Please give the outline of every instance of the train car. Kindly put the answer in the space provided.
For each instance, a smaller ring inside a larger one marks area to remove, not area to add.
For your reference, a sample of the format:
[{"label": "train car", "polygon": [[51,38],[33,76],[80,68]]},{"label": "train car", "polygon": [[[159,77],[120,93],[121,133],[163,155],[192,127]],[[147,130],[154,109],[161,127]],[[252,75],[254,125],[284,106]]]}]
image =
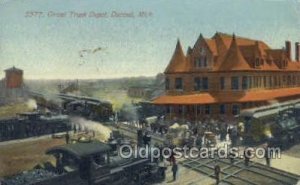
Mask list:
[{"label": "train car", "polygon": [[123,105],[123,106],[118,115],[118,119],[121,121],[135,121],[139,120],[141,122],[146,122],[146,118],[155,116],[159,117],[163,115],[164,115],[165,111],[164,108],[155,105],[149,102],[144,101],[140,101],[142,102],[127,104]]},{"label": "train car", "polygon": [[294,111],[295,118],[298,124],[300,124],[300,105],[299,104],[295,106]]},{"label": "train car", "polygon": [[44,93],[44,94],[36,92],[29,92],[31,97],[35,99],[37,103],[39,108],[47,108],[52,111],[58,112],[63,111],[68,114],[75,115],[79,115],[92,120],[105,122],[110,120],[111,117],[113,117],[113,111],[112,104],[108,101],[101,100],[91,97],[82,96],[78,95],[66,94],[61,93],[57,94],[50,94]]},{"label": "train car", "polygon": [[287,146],[299,137],[300,131],[300,127],[299,121],[299,111],[300,99],[297,100],[289,101],[256,108],[254,108],[242,111],[238,117],[239,123],[244,129],[242,135],[246,144],[268,141],[273,144],[282,147]]},{"label": "train car", "polygon": [[[117,155],[112,155],[112,148],[107,144],[97,141],[83,141],[78,143],[55,147],[48,150],[46,154],[54,156],[55,160],[55,165],[42,169],[45,176],[41,176],[40,178],[32,178],[31,183],[26,175],[27,174],[9,178],[4,181],[4,185],[59,185],[107,185],[130,184],[143,184],[146,182],[159,182],[165,178],[165,167],[160,167],[155,163],[151,163],[149,159],[134,158],[124,159]],[[21,180],[24,178],[27,180],[25,183]]]},{"label": "train car", "polygon": [[31,137],[63,132],[70,130],[70,121],[68,116],[59,114],[55,115],[51,114],[46,114],[44,115],[37,112],[26,112],[20,113],[17,117],[9,119],[0,120],[0,141],[4,141],[17,139],[21,139]]},{"label": "train car", "polygon": [[109,118],[112,117],[113,114],[112,105],[110,102],[105,101],[101,101],[95,102],[97,101],[79,100],[75,100],[65,104],[65,110],[66,110],[68,114],[80,115],[89,119],[99,121],[109,121]]}]

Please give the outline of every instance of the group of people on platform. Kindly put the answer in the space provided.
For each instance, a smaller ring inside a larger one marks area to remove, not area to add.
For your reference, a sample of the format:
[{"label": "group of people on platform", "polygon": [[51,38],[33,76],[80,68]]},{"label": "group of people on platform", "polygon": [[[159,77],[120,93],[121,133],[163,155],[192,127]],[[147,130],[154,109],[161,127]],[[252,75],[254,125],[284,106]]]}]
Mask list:
[{"label": "group of people on platform", "polygon": [[[195,146],[199,148],[206,147],[211,147],[211,141],[205,137],[206,133],[212,133],[218,142],[226,142],[231,143],[229,147],[235,147],[241,145],[240,141],[243,140],[243,136],[244,130],[243,125],[238,124],[226,123],[223,121],[216,121],[205,121],[201,122],[201,121],[194,123],[187,122],[185,123],[188,127],[187,131],[190,133],[189,137],[183,145],[191,146]],[[151,139],[149,139],[149,133],[157,133],[162,135],[168,134],[169,127],[164,126],[158,127],[163,124],[154,124],[150,125],[144,124],[147,131],[147,133],[144,138],[144,144],[149,146]],[[171,155],[170,159],[169,159],[173,176],[173,179],[175,182],[178,170],[178,165],[175,158]],[[244,157],[245,167],[249,166],[251,159],[251,151],[246,148],[243,153]],[[214,167],[216,183],[218,184],[220,181],[220,175],[222,170],[218,164],[216,163],[215,167]],[[266,165],[270,166],[271,157],[268,153],[268,144],[265,147],[265,155]],[[230,152],[229,151],[228,158],[233,166],[237,157]]]}]

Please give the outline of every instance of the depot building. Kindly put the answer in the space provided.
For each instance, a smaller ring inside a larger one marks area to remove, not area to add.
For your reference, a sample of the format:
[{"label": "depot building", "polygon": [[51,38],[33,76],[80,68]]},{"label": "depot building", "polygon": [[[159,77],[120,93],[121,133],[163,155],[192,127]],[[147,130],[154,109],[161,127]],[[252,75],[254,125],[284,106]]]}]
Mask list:
[{"label": "depot building", "polygon": [[292,45],[290,41],[285,41],[285,47],[280,49],[272,49],[267,44],[262,41],[217,32],[212,38],[204,38],[201,34],[192,48],[188,47],[186,54],[183,51],[180,41],[178,40],[174,53],[168,65],[165,70],[165,95],[159,97],[153,100],[153,104],[165,107],[167,118],[171,119],[175,117],[187,120],[200,120],[204,118],[224,118],[231,119],[238,115],[241,110],[270,104],[276,102],[282,102],[295,99],[300,97],[300,75],[299,42],[295,43],[295,60],[293,60],[291,55]]}]

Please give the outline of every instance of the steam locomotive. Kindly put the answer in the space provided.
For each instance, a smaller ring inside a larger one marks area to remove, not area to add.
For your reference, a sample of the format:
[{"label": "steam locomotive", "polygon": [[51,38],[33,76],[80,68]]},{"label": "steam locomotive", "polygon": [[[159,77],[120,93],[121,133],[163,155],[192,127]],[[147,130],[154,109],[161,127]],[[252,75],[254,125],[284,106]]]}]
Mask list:
[{"label": "steam locomotive", "polygon": [[69,144],[52,148],[45,152],[46,154],[54,156],[56,165],[48,167],[43,169],[45,177],[41,176],[38,178],[32,178],[32,182],[23,182],[21,176],[17,176],[9,178],[4,181],[4,185],[19,185],[18,183],[25,185],[70,185],[68,184],[77,185],[103,185],[134,184],[144,184],[147,182],[161,182],[165,177],[165,167],[159,167],[157,163],[153,163],[148,159],[134,158],[124,159],[119,156],[114,154],[112,149],[109,144],[106,144],[99,141],[82,141],[74,144]]}]

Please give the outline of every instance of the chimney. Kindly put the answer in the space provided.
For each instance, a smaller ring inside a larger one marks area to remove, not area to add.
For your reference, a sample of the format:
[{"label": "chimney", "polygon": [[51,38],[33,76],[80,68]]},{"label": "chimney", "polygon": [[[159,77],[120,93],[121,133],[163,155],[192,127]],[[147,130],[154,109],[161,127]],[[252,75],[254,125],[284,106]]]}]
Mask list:
[{"label": "chimney", "polygon": [[291,42],[290,41],[286,41],[285,43],[285,47],[286,55],[290,61],[291,59]]},{"label": "chimney", "polygon": [[300,62],[300,55],[299,57],[300,53],[300,46],[299,42],[296,42],[295,45],[295,60],[298,62]]}]

